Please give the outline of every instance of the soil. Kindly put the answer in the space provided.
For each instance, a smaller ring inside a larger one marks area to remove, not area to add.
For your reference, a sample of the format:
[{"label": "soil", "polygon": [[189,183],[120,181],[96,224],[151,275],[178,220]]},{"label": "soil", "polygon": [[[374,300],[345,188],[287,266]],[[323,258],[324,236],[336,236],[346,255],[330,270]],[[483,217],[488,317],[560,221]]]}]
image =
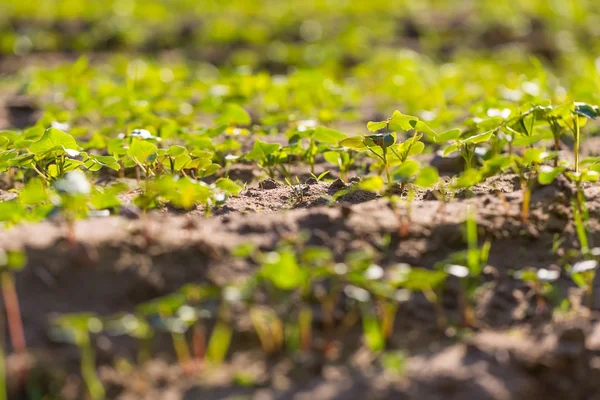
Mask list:
[{"label": "soil", "polygon": [[[550,185],[533,187],[530,223],[523,225],[520,214],[522,192],[516,176],[499,176],[441,203],[432,192],[418,192],[416,202],[393,205],[386,199],[356,189],[331,205],[329,197],[347,186],[343,183],[311,180],[293,189],[271,180],[249,183],[246,189],[207,217],[202,209],[185,212],[166,209],[141,217],[114,216],[77,221],[75,246],[66,240],[66,227],[58,220],[20,226],[0,232],[0,248],[25,250],[29,263],[15,276],[30,354],[26,361],[13,355],[8,359],[9,372],[22,362],[30,362],[37,376],[63,377],[59,398],[74,399],[83,397],[84,385],[78,377],[79,352],[74,346],[56,343],[48,334],[52,318],[63,313],[92,312],[104,315],[133,310],[137,304],[168,294],[190,282],[225,284],[241,280],[257,267],[250,262],[229,257],[229,251],[236,245],[252,242],[265,251],[273,249],[281,239],[296,239],[304,231],[310,231],[309,244],[329,247],[340,262],[350,250],[375,249],[383,256],[378,262],[384,269],[399,262],[430,268],[451,254],[466,249],[462,231],[470,208],[476,210],[481,239],[491,239],[492,246],[481,292],[477,296],[476,327],[467,335],[438,327],[434,307],[421,296],[415,295],[400,307],[388,347],[406,352],[406,369],[402,375],[389,374],[363,346],[358,325],[334,342],[339,351],[325,355],[317,350],[303,356],[265,356],[249,326],[239,321],[227,362],[219,368],[203,365],[196,375],[176,364],[169,337],[156,337],[153,359],[143,364],[135,364],[135,344],[104,335],[95,336],[99,373],[110,398],[133,399],[313,398],[317,399],[384,398],[470,399],[593,398],[600,394],[600,328],[596,313],[576,306],[585,299],[569,277],[562,274],[557,285],[563,297],[572,298],[573,310],[561,313],[540,309],[535,292],[523,282],[514,278],[512,272],[528,267],[558,270],[566,248],[578,247],[569,201],[574,188],[562,178]],[[585,189],[590,214],[589,237],[592,244],[600,242],[600,189],[590,184]],[[450,282],[444,292],[443,305],[447,318],[457,320],[457,282]],[[11,375],[14,399],[22,390],[16,377]],[[252,376],[251,383],[241,384],[239,376]],[[11,199],[12,192],[1,192],[2,198]]]}]

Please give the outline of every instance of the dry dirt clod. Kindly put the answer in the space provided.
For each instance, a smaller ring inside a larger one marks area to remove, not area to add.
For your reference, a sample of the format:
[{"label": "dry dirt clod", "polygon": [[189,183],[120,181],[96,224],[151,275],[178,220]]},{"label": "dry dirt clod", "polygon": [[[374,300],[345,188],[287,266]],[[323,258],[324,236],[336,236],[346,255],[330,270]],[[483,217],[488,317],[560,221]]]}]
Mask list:
[{"label": "dry dirt clod", "polygon": [[259,183],[259,187],[262,189],[267,190],[275,189],[280,186],[280,184],[274,180],[269,178],[264,180]]},{"label": "dry dirt clod", "polygon": [[330,189],[338,191],[346,188],[347,186],[342,180],[338,178],[330,184]]}]

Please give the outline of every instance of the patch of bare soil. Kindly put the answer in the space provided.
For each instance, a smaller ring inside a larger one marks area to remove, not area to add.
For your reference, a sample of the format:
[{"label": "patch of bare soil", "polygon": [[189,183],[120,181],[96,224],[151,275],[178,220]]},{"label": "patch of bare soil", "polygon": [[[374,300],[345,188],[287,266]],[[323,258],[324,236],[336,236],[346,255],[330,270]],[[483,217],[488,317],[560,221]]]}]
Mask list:
[{"label": "patch of bare soil", "polygon": [[[319,350],[303,357],[283,356],[267,357],[258,350],[258,341],[247,325],[238,325],[226,366],[215,369],[205,365],[199,376],[184,373],[175,362],[169,338],[156,337],[154,360],[143,365],[116,363],[116,359],[135,359],[132,344],[103,335],[95,337],[101,376],[111,398],[130,399],[220,399],[233,397],[343,399],[347,398],[510,399],[551,398],[593,398],[600,388],[597,317],[575,309],[568,318],[553,316],[549,309],[540,309],[536,295],[529,286],[513,277],[512,272],[526,267],[558,269],[565,249],[578,246],[569,203],[573,189],[564,179],[533,190],[530,223],[524,226],[520,219],[521,192],[513,176],[504,176],[475,187],[471,193],[442,203],[427,193],[419,194],[424,200],[391,205],[388,200],[363,192],[352,191],[339,203],[329,206],[329,197],[347,186],[341,181],[330,183],[311,181],[294,189],[268,180],[249,187],[207,218],[200,209],[186,214],[163,211],[138,219],[115,216],[79,221],[76,226],[77,246],[67,244],[64,225],[54,220],[0,232],[0,248],[25,249],[29,262],[16,279],[27,339],[39,376],[62,375],[64,381],[59,398],[81,398],[84,388],[78,376],[78,352],[73,346],[55,344],[48,335],[50,319],[59,313],[92,312],[104,315],[133,310],[137,304],[168,294],[189,282],[232,283],[250,274],[257,266],[229,256],[231,247],[252,241],[263,250],[273,250],[280,240],[293,238],[310,231],[309,244],[329,247],[340,262],[352,250],[373,249],[382,255],[378,263],[385,268],[400,262],[430,268],[451,254],[466,248],[462,230],[470,208],[476,210],[481,239],[491,239],[492,247],[476,309],[478,324],[472,336],[461,339],[438,327],[434,307],[420,294],[400,306],[389,347],[407,352],[406,371],[401,376],[389,375],[362,346],[359,325],[335,341],[340,351],[326,357]],[[600,190],[591,184],[586,190],[591,221],[588,234],[592,243],[600,241]],[[457,281],[449,281],[443,295],[444,312],[450,320],[458,320]],[[564,273],[557,285],[562,295],[581,299],[581,293]],[[241,384],[240,375],[252,375],[251,383]],[[322,324],[319,313],[315,313],[316,325]],[[18,398],[18,384],[13,398]]]}]

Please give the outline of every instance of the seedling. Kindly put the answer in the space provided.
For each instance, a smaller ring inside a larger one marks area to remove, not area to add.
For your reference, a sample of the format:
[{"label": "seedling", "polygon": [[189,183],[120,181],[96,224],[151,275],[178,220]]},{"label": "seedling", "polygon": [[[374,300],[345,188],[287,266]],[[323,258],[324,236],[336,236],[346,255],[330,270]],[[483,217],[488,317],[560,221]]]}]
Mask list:
[{"label": "seedling", "polygon": [[[513,157],[512,170],[518,175],[523,193],[521,212],[522,223],[526,225],[529,221],[529,208],[531,196],[531,189],[534,182],[536,172],[542,163],[554,157],[554,155],[545,152],[541,149],[536,148],[532,148],[525,151],[522,157],[514,155]],[[533,178],[528,176],[530,172],[534,174]]]},{"label": "seedling", "polygon": [[67,227],[67,238],[70,244],[76,243],[75,232],[75,221],[78,217],[85,216],[88,210],[87,202],[88,196],[91,191],[91,186],[83,172],[79,170],[67,173],[64,178],[57,181],[54,186],[60,196],[62,211],[66,221]]},{"label": "seedling", "polygon": [[283,152],[280,144],[267,143],[257,139],[254,143],[253,148],[250,152],[246,154],[245,158],[252,161],[255,161],[260,168],[267,171],[268,175],[271,179],[275,179],[275,169],[278,165],[282,170],[286,178],[290,179],[289,173],[284,165],[287,159],[287,153]]},{"label": "seedling", "polygon": [[446,272],[442,270],[430,270],[422,268],[412,267],[407,264],[400,264],[393,267],[390,272],[390,283],[395,286],[414,292],[421,292],[430,303],[434,306],[436,314],[436,320],[438,327],[444,329],[446,326],[446,318],[441,298],[441,290],[448,276]]},{"label": "seedling", "polygon": [[584,289],[588,302],[588,308],[593,308],[594,303],[593,292],[594,286],[593,284],[598,264],[597,260],[586,260],[574,264],[571,268],[570,273],[573,280],[580,288]]},{"label": "seedling", "polygon": [[[303,124],[302,126],[293,131],[289,139],[289,144],[292,146],[299,146],[301,153],[303,159],[307,162],[310,167],[310,172],[314,174],[315,159],[317,155],[329,149],[330,146],[337,146],[340,140],[344,139],[346,136],[341,132],[321,126],[314,128],[306,128]],[[307,141],[307,146],[303,149],[302,144],[303,139]]]},{"label": "seedling", "polygon": [[480,248],[478,242],[478,236],[475,212],[469,208],[465,226],[465,238],[467,242],[468,248],[466,252],[460,252],[452,254],[448,259],[437,264],[438,268],[443,270],[449,275],[453,276],[459,280],[460,284],[458,296],[458,303],[461,320],[461,324],[466,327],[472,327],[476,325],[472,302],[481,283],[481,274],[487,262],[491,246],[491,242],[488,239]]},{"label": "seedling", "polygon": [[600,114],[599,106],[579,102],[575,102],[573,110],[573,127],[572,129],[575,141],[574,148],[575,162],[574,160],[575,168],[575,173],[579,173],[579,161],[581,128],[587,120],[596,119]]},{"label": "seedling", "polygon": [[[382,162],[386,177],[387,183],[391,183],[390,166],[390,155],[395,156],[400,165],[406,162],[408,156],[419,154],[424,149],[424,145],[420,140],[424,132],[434,138],[438,136],[434,131],[416,117],[405,115],[396,110],[391,118],[385,121],[375,122],[369,122],[367,127],[371,132],[382,130],[386,132],[366,135],[362,137],[352,137],[341,140],[340,145],[355,150],[366,149],[379,160]],[[404,142],[396,144],[397,138],[396,130],[410,131],[414,132],[412,137]]]},{"label": "seedling", "polygon": [[81,355],[81,374],[87,386],[91,398],[98,400],[104,399],[106,394],[103,386],[96,373],[95,352],[91,343],[90,333],[95,334],[100,333],[103,329],[102,321],[94,314],[81,313],[62,316],[55,320],[50,334],[54,340],[74,344],[79,348]]},{"label": "seedling", "polygon": [[560,272],[556,270],[551,270],[543,268],[537,270],[532,268],[527,268],[516,272],[513,276],[528,284],[535,294],[537,304],[536,305],[536,310],[539,314],[546,309],[549,298],[554,295],[555,291],[553,284],[560,276]]}]

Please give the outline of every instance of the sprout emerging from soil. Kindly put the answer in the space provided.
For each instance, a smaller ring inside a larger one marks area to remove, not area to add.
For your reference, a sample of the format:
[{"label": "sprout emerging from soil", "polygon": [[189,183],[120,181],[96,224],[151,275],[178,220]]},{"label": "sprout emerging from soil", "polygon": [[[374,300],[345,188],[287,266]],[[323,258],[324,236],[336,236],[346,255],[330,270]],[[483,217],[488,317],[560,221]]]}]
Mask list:
[{"label": "sprout emerging from soil", "polygon": [[67,224],[67,238],[70,244],[74,244],[76,241],[75,237],[74,224],[78,216],[83,215],[87,212],[87,197],[91,191],[91,186],[84,173],[80,170],[76,170],[68,173],[62,178],[57,181],[54,186],[60,196],[63,213]]},{"label": "sprout emerging from soil", "polygon": [[593,301],[593,283],[598,265],[598,262],[595,260],[586,260],[577,263],[572,266],[571,272],[571,276],[573,280],[580,288],[584,289],[588,299],[588,306],[592,309]]}]

